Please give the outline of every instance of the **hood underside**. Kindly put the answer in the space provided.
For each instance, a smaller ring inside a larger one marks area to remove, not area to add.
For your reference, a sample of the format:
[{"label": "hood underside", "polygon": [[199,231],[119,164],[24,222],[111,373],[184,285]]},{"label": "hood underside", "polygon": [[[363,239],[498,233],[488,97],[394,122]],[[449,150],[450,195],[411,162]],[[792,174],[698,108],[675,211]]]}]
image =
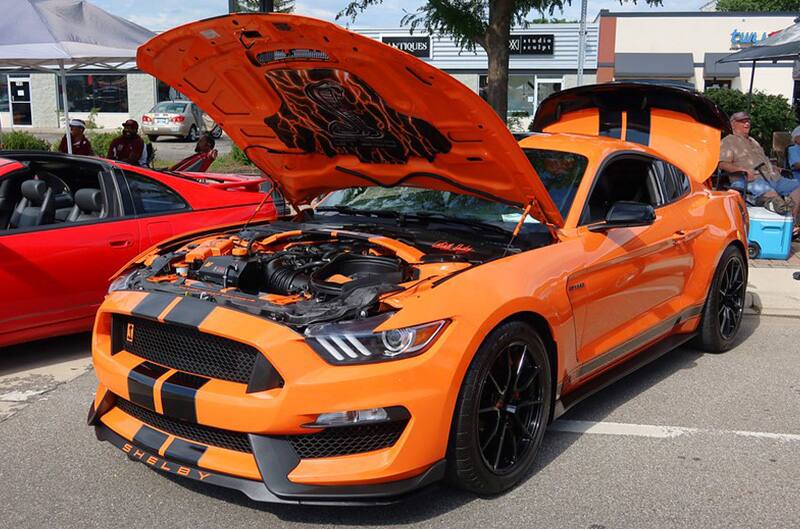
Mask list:
[{"label": "hood underside", "polygon": [[238,14],[196,22],[163,33],[138,48],[137,66],[182,92],[209,114],[260,169],[272,177],[288,200],[296,204],[306,203],[322,193],[347,187],[406,185],[462,193],[520,206],[532,203],[531,214],[544,222],[558,226],[564,221],[524,153],[497,115],[477,94],[449,75],[404,52],[323,21],[298,16],[277,14],[247,15]]}]

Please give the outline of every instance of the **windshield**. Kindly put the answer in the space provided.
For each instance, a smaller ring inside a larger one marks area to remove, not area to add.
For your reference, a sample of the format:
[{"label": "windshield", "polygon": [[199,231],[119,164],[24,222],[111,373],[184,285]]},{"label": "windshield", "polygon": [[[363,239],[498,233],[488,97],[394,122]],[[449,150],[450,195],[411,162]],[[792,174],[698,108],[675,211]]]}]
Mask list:
[{"label": "windshield", "polygon": [[523,148],[525,153],[564,219],[567,216],[579,184],[582,178],[588,163],[588,159],[581,155],[569,152],[539,149]]},{"label": "windshield", "polygon": [[187,105],[186,103],[166,102],[162,102],[155,106],[151,112],[156,113],[167,113],[180,114],[184,113]]},{"label": "windshield", "polygon": [[[434,215],[490,223],[513,230],[523,212],[521,208],[466,195],[449,192],[402,186],[389,188],[373,187],[346,188],[332,193],[318,206],[320,210],[335,208],[409,215]],[[566,217],[588,162],[586,157],[570,152],[537,149],[523,149],[562,215]],[[525,224],[536,224],[536,220],[527,216]]]}]

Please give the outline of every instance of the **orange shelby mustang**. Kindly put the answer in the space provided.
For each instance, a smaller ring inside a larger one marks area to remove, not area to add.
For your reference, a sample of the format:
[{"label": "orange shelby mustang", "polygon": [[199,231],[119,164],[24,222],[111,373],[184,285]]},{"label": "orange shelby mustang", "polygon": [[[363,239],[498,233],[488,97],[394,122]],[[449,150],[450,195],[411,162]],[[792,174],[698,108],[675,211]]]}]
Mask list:
[{"label": "orange shelby mustang", "polygon": [[579,400],[690,338],[708,352],[730,349],[740,324],[747,273],[745,211],[737,193],[712,191],[707,182],[715,166],[725,118],[709,100],[683,89],[631,84],[580,87],[555,94],[542,103],[533,124],[539,132],[517,144],[505,126],[478,96],[448,75],[407,54],[325,22],[291,15],[232,15],[189,24],[161,34],[139,48],[138,66],[183,92],[213,117],[295,206],[317,204],[293,217],[169,241],[136,260],[115,279],[95,321],[92,360],[100,383],[88,417],[98,436],[158,470],[240,490],[255,500],[308,503],[389,501],[442,479],[477,494],[495,494],[516,485],[531,469],[548,422]]}]

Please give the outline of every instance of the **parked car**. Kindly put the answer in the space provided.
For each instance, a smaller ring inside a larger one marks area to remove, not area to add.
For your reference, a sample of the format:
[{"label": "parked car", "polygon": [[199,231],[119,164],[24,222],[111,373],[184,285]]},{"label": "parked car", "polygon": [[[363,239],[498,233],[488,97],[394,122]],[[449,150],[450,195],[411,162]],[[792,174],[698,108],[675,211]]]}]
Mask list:
[{"label": "parked car", "polygon": [[[0,281],[6,297],[0,305],[0,347],[24,341],[90,330],[97,309],[107,291],[110,277],[129,260],[148,247],[181,233],[247,220],[265,196],[258,188],[263,179],[232,175],[166,173],[95,158],[46,153],[0,151]],[[274,218],[275,210],[270,200],[256,215],[257,219]]]},{"label": "parked car", "polygon": [[[97,315],[93,366],[100,383],[88,417],[99,435],[135,459],[167,473],[240,490],[255,500],[304,503],[388,501],[442,479],[479,495],[497,494],[521,482],[532,470],[547,424],[582,399],[690,339],[702,351],[723,352],[734,345],[741,320],[747,276],[745,211],[738,193],[713,191],[706,182],[716,166],[725,115],[703,95],[680,88],[630,84],[586,86],[557,93],[544,100],[533,122],[539,133],[517,142],[491,108],[459,80],[408,54],[326,22],[287,15],[217,17],[164,32],[139,48],[137,65],[201,103],[257,165],[276,178],[290,203],[301,206],[328,192],[313,212],[195,238],[187,237],[145,253],[118,277]],[[245,75],[265,82],[240,82]]]},{"label": "parked car", "polygon": [[206,132],[206,124],[204,120],[202,110],[195,104],[190,101],[165,101],[157,104],[147,113],[142,116],[142,132],[147,135],[151,142],[156,141],[159,136],[170,136],[182,138],[187,141],[197,141],[201,133]]}]

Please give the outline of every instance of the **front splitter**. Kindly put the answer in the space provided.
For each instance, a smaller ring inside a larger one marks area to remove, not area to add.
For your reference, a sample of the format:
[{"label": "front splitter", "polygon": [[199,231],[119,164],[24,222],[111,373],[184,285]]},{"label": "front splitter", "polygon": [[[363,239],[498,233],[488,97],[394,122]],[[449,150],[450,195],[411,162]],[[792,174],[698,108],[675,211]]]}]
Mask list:
[{"label": "front splitter", "polygon": [[[352,506],[357,505],[376,505],[397,503],[417,491],[441,480],[445,472],[445,460],[440,460],[420,475],[404,480],[378,484],[346,486],[318,486],[295,484],[285,476],[272,474],[262,482],[250,480],[199,468],[162,457],[132,443],[115,432],[98,420],[95,424],[95,432],[98,439],[110,443],[126,453],[129,458],[147,465],[158,471],[221,487],[240,491],[254,501],[285,504],[326,505]],[[274,459],[281,456],[280,443],[271,443],[269,438],[261,436],[251,436],[258,465],[263,474],[266,469],[276,470],[287,466],[287,460],[278,461]],[[275,494],[272,490],[280,490],[283,494]]]}]

